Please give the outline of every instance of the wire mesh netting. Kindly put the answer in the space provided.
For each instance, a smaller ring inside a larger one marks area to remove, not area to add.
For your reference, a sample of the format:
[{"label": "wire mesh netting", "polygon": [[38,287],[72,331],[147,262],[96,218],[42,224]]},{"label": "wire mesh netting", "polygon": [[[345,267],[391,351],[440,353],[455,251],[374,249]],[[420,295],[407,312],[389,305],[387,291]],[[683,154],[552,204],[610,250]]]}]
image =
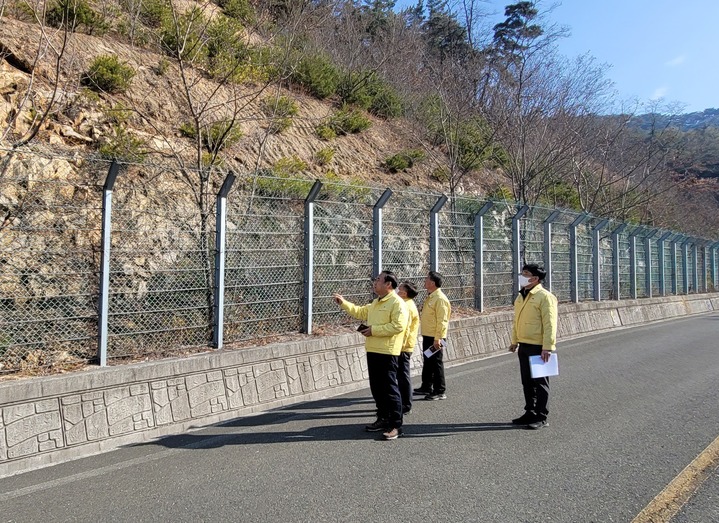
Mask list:
[{"label": "wire mesh netting", "polygon": [[485,306],[489,308],[509,306],[513,303],[513,283],[516,276],[512,259],[512,234],[511,230],[512,216],[511,208],[503,204],[499,204],[486,214],[483,222],[484,236],[484,245],[482,250],[484,271]]},{"label": "wire mesh netting", "polygon": [[[239,175],[226,198],[226,244],[217,246],[217,193],[226,173],[218,172],[202,182],[198,172],[150,165],[123,165],[112,192],[104,195],[111,206],[110,257],[103,266],[103,188],[110,164],[105,160],[48,158],[17,152],[0,157],[0,207],[4,214],[0,235],[0,373],[96,360],[103,325],[98,312],[101,275],[107,265],[107,357],[112,360],[171,355],[193,350],[206,350],[219,330],[218,317],[223,316],[223,342],[227,344],[303,331],[305,316],[311,316],[313,329],[354,322],[333,303],[334,292],[360,304],[373,300],[371,281],[377,264],[421,288],[431,264],[431,209],[444,201],[444,195],[405,190],[391,194],[380,188],[325,181],[316,195],[314,179],[292,179],[262,172]],[[591,234],[599,219],[574,212],[534,207],[517,219],[519,262],[550,266],[549,283],[560,301],[570,301],[574,290],[580,301],[594,299],[594,256],[599,264],[601,299],[631,298],[633,273],[638,297],[648,295],[647,274],[652,294],[660,294],[658,230],[630,225],[618,232],[623,224],[611,222],[600,230],[597,254]],[[513,218],[519,208],[508,202],[491,202],[464,196],[446,201],[436,216],[437,231],[436,256],[445,292],[455,306],[493,308],[510,306],[514,299]],[[688,293],[712,289],[717,268],[717,248],[677,234],[663,246],[665,292]],[[217,306],[219,293],[216,260],[224,260],[224,301]],[[571,238],[576,239],[576,289],[572,289]],[[482,273],[477,282],[475,272],[481,261]],[[569,235],[573,222],[578,223],[575,236]],[[420,307],[426,293],[421,292],[416,301]]]},{"label": "wire mesh netting", "polygon": [[304,201],[313,183],[307,180],[279,180],[266,176],[259,175],[236,180],[227,214],[227,235],[225,268],[224,325],[224,340],[229,343],[272,335],[300,331],[303,289],[303,231]]},{"label": "wire mesh netting", "polygon": [[577,278],[577,296],[580,301],[592,300],[594,291],[593,282],[594,256],[593,252],[592,235],[592,228],[593,222],[581,223],[576,228]]},{"label": "wire mesh netting", "polygon": [[97,349],[97,314],[99,245],[102,199],[102,181],[107,167],[88,162],[79,166],[65,159],[32,157],[22,154],[8,154],[0,159],[0,208],[3,214],[0,230],[0,370],[4,372],[90,360],[95,357]]},{"label": "wire mesh netting", "polygon": [[659,255],[659,243],[655,240],[651,240],[649,255],[649,259],[651,274],[650,282],[651,284],[651,295],[656,296],[660,294]]},{"label": "wire mesh netting", "polygon": [[475,246],[474,235],[474,216],[484,202],[466,198],[458,198],[448,203],[439,215],[439,251],[442,255],[439,265],[443,276],[442,290],[454,305],[471,308],[475,303],[474,250]]},{"label": "wire mesh netting", "polygon": [[317,323],[345,323],[349,321],[346,314],[342,312],[332,298],[333,293],[339,293],[351,302],[362,304],[372,299],[371,281],[372,277],[372,212],[373,206],[381,191],[368,188],[336,183],[325,183],[316,201],[314,212],[314,276],[313,299],[313,321]]},{"label": "wire mesh netting", "polygon": [[[213,293],[212,276],[214,268],[214,215],[208,207],[204,215],[191,187],[183,186],[182,177],[168,170],[155,175],[152,184],[143,182],[147,172],[140,168],[119,176],[113,194],[113,226],[111,236],[112,248],[109,267],[108,358],[131,358],[151,354],[169,355],[182,348],[207,346],[211,338],[210,321],[212,313]],[[177,190],[171,192],[166,188],[159,194],[154,184],[169,186],[171,181],[162,182],[162,176],[180,182]],[[172,206],[161,203],[164,199],[174,202]]]},{"label": "wire mesh netting", "polygon": [[[401,281],[408,281],[416,285],[418,291],[424,288],[423,281],[429,269],[430,210],[437,201],[439,195],[429,195],[421,193],[403,192],[393,194],[385,207],[383,214],[382,261],[382,267],[395,273]],[[421,293],[414,299],[420,309],[425,295]]]},{"label": "wire mesh netting", "polygon": [[552,263],[551,290],[560,302],[571,301],[571,283],[570,250],[570,225],[575,220],[576,216],[570,213],[562,213],[557,219],[552,227],[551,243],[552,247]]},{"label": "wire mesh netting", "polygon": [[617,239],[615,259],[618,269],[616,270],[619,281],[619,299],[622,300],[632,297],[631,292],[631,283],[630,281],[632,274],[630,267],[630,246],[629,233],[625,230],[617,235]]},{"label": "wire mesh netting", "polygon": [[635,273],[636,295],[638,297],[644,297],[648,296],[646,281],[647,268],[646,259],[646,242],[644,236],[637,236],[635,239],[635,251],[636,255],[635,258],[636,268]]}]

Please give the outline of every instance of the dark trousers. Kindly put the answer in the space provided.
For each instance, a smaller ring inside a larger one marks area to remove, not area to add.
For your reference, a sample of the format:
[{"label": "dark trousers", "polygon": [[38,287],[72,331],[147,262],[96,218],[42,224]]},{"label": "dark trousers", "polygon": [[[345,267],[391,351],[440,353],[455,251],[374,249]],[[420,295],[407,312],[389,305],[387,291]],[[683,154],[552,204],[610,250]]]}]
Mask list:
[{"label": "dark trousers", "polygon": [[[433,394],[445,394],[446,388],[443,360],[444,349],[434,353],[431,357],[423,356],[422,383],[421,388],[425,390],[431,390]],[[434,342],[434,337],[423,336],[422,341],[423,351],[431,347]]]},{"label": "dark trousers", "polygon": [[398,356],[367,352],[367,358],[370,389],[377,406],[378,418],[386,421],[389,428],[398,428],[402,426],[402,406],[400,393],[397,380],[398,366]]},{"label": "dark trousers", "polygon": [[408,352],[402,352],[399,357],[399,367],[397,377],[398,384],[401,397],[402,407],[402,412],[406,413],[410,411],[412,407],[412,396],[413,394],[410,371],[410,362],[412,353]]},{"label": "dark trousers", "polygon": [[540,419],[546,419],[548,414],[549,390],[549,377],[536,378],[532,378],[530,370],[529,357],[532,356],[540,355],[542,351],[542,346],[520,343],[518,351],[520,366],[521,381],[523,386],[525,401],[525,411],[534,414]]}]

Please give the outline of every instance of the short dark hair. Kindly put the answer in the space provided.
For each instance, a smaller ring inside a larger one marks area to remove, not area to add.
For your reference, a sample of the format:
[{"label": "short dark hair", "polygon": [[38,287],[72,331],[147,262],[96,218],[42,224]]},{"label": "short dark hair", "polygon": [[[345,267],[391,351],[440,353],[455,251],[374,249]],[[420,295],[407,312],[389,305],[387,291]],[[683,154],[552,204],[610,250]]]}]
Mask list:
[{"label": "short dark hair", "polygon": [[443,277],[442,276],[439,272],[435,271],[429,271],[427,276],[429,279],[433,281],[437,288],[440,288],[442,285],[442,281]]},{"label": "short dark hair", "polygon": [[389,282],[394,290],[398,287],[398,280],[395,274],[391,271],[383,271],[379,274],[383,274],[385,283]]},{"label": "short dark hair", "polygon": [[534,276],[538,277],[540,282],[544,280],[546,276],[546,271],[541,267],[538,264],[530,263],[526,264],[522,267],[522,271],[528,271]]},{"label": "short dark hair", "polygon": [[408,281],[404,281],[400,283],[400,287],[403,287],[408,297],[411,299],[415,298],[418,294],[418,291],[416,286],[412,283]]}]

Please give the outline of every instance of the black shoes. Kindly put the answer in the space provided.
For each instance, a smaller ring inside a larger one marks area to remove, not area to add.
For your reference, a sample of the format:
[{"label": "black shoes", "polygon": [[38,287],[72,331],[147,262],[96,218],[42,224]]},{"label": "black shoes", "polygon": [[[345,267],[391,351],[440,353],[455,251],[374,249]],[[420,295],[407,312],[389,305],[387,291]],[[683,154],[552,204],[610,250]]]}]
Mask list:
[{"label": "black shoes", "polygon": [[378,418],[376,421],[371,424],[365,426],[365,430],[368,432],[376,432],[383,431],[387,430],[387,422],[384,420]]},{"label": "black shoes", "polygon": [[535,422],[539,420],[536,415],[528,411],[524,411],[526,412],[518,418],[512,419],[511,423],[515,425],[527,425]]},{"label": "black shoes", "polygon": [[547,426],[548,426],[548,422],[545,418],[544,420],[538,420],[534,422],[527,425],[527,428],[533,430],[538,430]]},{"label": "black shoes", "polygon": [[430,390],[424,389],[420,387],[413,390],[413,393],[417,395],[428,395],[432,393],[432,391]]},{"label": "black shoes", "polygon": [[425,398],[425,400],[432,401],[442,400],[446,400],[447,399],[447,395],[443,393],[439,394],[428,394]]}]

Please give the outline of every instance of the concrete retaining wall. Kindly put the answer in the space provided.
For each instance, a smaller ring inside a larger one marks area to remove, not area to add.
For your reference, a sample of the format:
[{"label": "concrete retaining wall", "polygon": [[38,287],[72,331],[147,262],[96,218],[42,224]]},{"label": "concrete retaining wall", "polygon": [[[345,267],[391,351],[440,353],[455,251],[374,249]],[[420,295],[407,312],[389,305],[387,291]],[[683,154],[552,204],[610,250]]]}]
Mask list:
[{"label": "concrete retaining wall", "polygon": [[[61,376],[11,381],[0,384],[0,477],[89,455],[132,443],[136,443],[288,404],[324,398],[367,386],[367,371],[362,336],[353,333],[245,349],[204,354],[184,358],[106,368],[96,368]],[[719,294],[709,294],[624,301],[559,304],[559,340],[665,319],[719,310]],[[448,366],[465,363],[508,348],[512,311],[500,312],[452,321],[446,358]],[[418,369],[421,357],[416,350],[413,366]]]}]

